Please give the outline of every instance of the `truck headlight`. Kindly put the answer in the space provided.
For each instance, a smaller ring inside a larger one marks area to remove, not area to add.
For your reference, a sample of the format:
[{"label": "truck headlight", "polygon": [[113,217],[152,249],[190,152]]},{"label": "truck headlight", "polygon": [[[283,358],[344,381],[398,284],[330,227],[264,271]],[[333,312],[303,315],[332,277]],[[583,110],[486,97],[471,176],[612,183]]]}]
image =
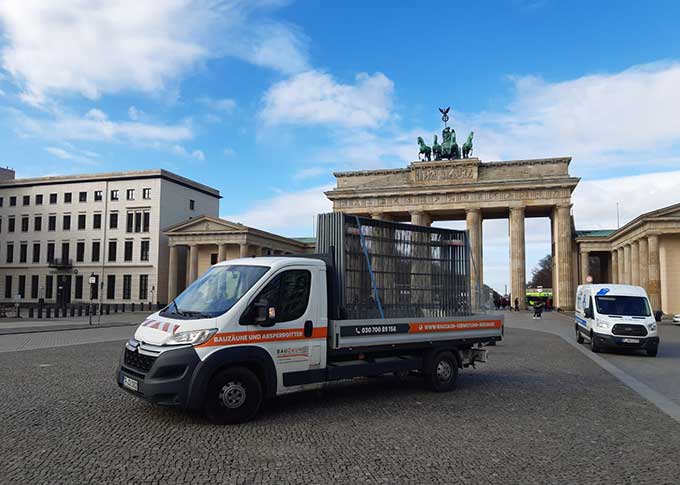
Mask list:
[{"label": "truck headlight", "polygon": [[217,331],[217,329],[205,329],[201,330],[197,330],[182,332],[173,335],[165,341],[164,345],[199,345],[209,340]]},{"label": "truck headlight", "polygon": [[656,331],[657,329],[657,324],[655,323],[652,323],[648,324],[648,330],[652,332]]},{"label": "truck headlight", "polygon": [[597,319],[596,320],[596,326],[599,328],[608,328],[609,324],[609,323],[603,320]]}]

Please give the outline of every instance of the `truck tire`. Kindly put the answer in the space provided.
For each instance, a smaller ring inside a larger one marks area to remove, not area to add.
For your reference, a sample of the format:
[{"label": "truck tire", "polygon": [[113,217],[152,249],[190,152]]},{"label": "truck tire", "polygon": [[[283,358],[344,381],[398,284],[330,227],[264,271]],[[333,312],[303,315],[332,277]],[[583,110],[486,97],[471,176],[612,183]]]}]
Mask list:
[{"label": "truck tire", "polygon": [[206,417],[214,424],[237,424],[251,420],[258,413],[263,401],[263,392],[262,385],[258,377],[250,370],[244,367],[231,367],[218,372],[211,380],[206,394],[204,408]]},{"label": "truck tire", "polygon": [[451,390],[455,383],[458,373],[458,360],[452,352],[448,351],[444,351],[436,354],[425,371],[425,376],[426,382],[430,388],[436,392],[445,392]]},{"label": "truck tire", "polygon": [[575,324],[576,339],[577,343],[582,344],[584,343],[584,338],[581,332],[580,331],[578,324]]},{"label": "truck tire", "polygon": [[595,340],[594,334],[591,331],[590,338],[590,348],[593,353],[599,353],[601,350],[599,346],[597,344]]}]

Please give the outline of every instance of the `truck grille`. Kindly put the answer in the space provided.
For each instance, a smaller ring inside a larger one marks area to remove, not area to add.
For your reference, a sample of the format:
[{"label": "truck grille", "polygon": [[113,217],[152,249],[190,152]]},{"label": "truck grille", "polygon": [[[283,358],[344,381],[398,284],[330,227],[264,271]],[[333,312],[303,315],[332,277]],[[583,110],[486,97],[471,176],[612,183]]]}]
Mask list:
[{"label": "truck grille", "polygon": [[125,365],[131,367],[131,368],[145,373],[149,371],[157,358],[153,356],[149,356],[141,354],[137,351],[132,351],[127,348],[125,350],[124,361]]},{"label": "truck grille", "polygon": [[612,333],[616,335],[629,336],[636,336],[643,337],[647,335],[647,331],[644,325],[640,325],[626,324],[615,324],[612,329]]}]

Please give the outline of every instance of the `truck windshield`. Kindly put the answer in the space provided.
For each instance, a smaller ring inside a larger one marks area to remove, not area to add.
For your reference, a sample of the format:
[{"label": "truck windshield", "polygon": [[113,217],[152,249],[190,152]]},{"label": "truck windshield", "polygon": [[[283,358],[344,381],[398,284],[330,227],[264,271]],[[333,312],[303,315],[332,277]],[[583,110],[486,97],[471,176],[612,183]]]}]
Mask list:
[{"label": "truck windshield", "polygon": [[226,312],[268,271],[270,267],[245,265],[229,265],[227,266],[215,266],[209,270],[186,289],[169,305],[161,312],[161,316],[184,319],[213,318]]},{"label": "truck windshield", "polygon": [[624,296],[615,296],[595,296],[596,304],[598,313],[605,315],[643,316],[650,316],[651,314],[648,303],[646,298],[642,297]]}]

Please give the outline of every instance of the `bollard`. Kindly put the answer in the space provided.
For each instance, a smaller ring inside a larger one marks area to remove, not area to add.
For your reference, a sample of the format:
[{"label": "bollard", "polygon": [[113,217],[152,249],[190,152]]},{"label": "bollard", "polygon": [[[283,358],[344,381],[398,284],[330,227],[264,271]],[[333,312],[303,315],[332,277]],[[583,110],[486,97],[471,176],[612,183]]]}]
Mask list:
[{"label": "bollard", "polygon": [[135,302],[131,303],[131,307],[130,311],[133,312],[135,311],[135,303],[133,303]]},{"label": "bollard", "polygon": [[29,318],[33,318],[34,316],[34,311],[33,307],[29,307]]},{"label": "bollard", "polygon": [[46,307],[45,310],[45,318],[48,319],[50,318],[50,311],[51,311],[50,307]]},{"label": "bollard", "polygon": [[96,305],[92,307],[92,312],[91,312],[93,316],[96,316],[97,314],[97,307]]},{"label": "bollard", "polygon": [[123,303],[122,306],[122,312],[124,313],[126,311],[125,308],[125,303]]},{"label": "bollard", "polygon": [[111,305],[109,304],[107,304],[106,307],[106,314],[109,315],[110,313],[110,309]]},{"label": "bollard", "polygon": [[78,307],[78,315],[79,317],[83,315],[83,309],[82,305]]},{"label": "bollard", "polygon": [[114,313],[118,313],[118,304],[114,304],[113,307]]},{"label": "bollard", "polygon": [[42,319],[43,315],[43,309],[40,305],[37,310],[37,317],[38,319]]},{"label": "bollard", "polygon": [[75,316],[75,307],[73,306],[71,306],[70,316],[73,317]]}]

